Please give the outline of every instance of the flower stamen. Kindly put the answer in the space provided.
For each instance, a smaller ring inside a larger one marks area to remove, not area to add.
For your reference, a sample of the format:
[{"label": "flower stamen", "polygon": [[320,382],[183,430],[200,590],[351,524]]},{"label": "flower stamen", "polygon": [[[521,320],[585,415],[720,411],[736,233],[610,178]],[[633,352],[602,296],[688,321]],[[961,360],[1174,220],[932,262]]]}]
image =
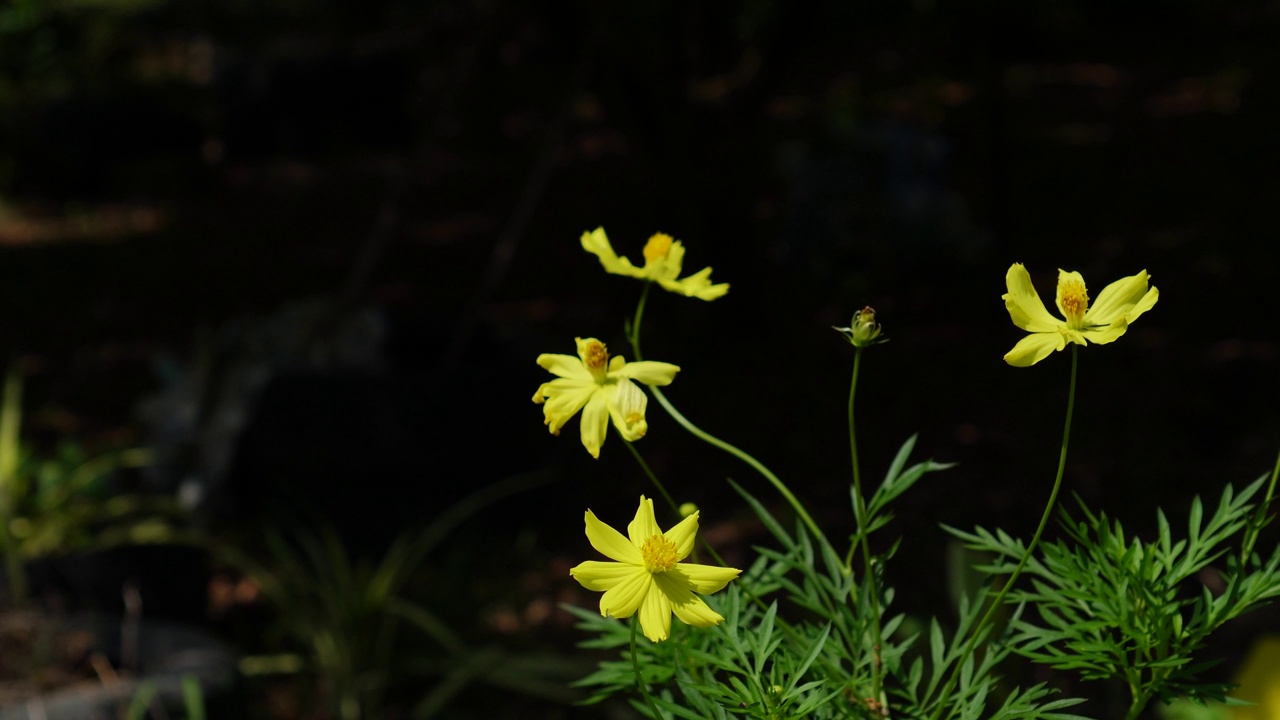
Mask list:
[{"label": "flower stamen", "polygon": [[647,263],[652,263],[657,261],[666,259],[674,242],[672,237],[663,233],[655,233],[648,241],[642,251]]},{"label": "flower stamen", "polygon": [[655,534],[646,540],[640,549],[646,570],[652,573],[666,572],[677,564],[677,549],[674,543],[661,534]]},{"label": "flower stamen", "polygon": [[1088,308],[1089,299],[1086,287],[1083,282],[1071,279],[1060,282],[1059,291],[1060,306],[1070,327],[1075,328],[1081,327],[1083,323],[1083,318]]}]

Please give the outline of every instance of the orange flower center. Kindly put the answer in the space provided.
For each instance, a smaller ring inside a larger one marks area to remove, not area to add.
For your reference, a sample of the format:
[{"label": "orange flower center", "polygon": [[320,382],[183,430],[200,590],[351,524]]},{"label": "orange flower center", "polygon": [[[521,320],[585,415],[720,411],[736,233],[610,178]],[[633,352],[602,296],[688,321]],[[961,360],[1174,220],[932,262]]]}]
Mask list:
[{"label": "orange flower center", "polygon": [[655,534],[646,540],[641,547],[642,556],[646,570],[652,573],[666,572],[677,564],[677,549],[675,544],[660,534]]},{"label": "orange flower center", "polygon": [[1077,281],[1068,281],[1061,284],[1059,289],[1061,306],[1069,325],[1073,327],[1079,327],[1088,308],[1089,298],[1084,283]]},{"label": "orange flower center", "polygon": [[605,344],[597,340],[592,340],[587,343],[583,360],[587,368],[593,371],[603,370],[607,366],[609,358],[608,352]]},{"label": "orange flower center", "polygon": [[670,251],[673,241],[672,237],[663,233],[655,233],[648,241],[642,251],[647,263],[652,263],[656,261],[666,259]]}]

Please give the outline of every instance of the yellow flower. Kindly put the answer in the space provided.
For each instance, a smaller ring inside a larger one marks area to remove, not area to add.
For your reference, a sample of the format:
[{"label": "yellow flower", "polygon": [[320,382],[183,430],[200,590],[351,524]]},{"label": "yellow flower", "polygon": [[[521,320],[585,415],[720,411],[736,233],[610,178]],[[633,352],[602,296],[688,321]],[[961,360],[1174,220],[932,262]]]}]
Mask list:
[{"label": "yellow flower", "polygon": [[694,512],[663,534],[656,521],[652,501],[641,495],[638,511],[627,529],[628,537],[603,523],[588,509],[585,514],[586,534],[592,546],[615,562],[585,561],[569,571],[588,590],[604,592],[599,604],[602,616],[626,618],[639,611],[639,621],[645,636],[656,643],[669,638],[672,612],[684,623],[697,627],[711,627],[724,619],[694,593],[707,594],[717,592],[742,572],[737,569],[679,562],[691,553],[697,529],[698,513]]},{"label": "yellow flower", "polygon": [[578,357],[560,354],[538,355],[537,364],[556,375],[557,379],[542,384],[533,397],[533,402],[543,404],[545,422],[553,435],[558,435],[564,424],[581,410],[583,415],[580,425],[582,443],[593,457],[598,458],[610,418],[623,437],[630,441],[638,440],[647,433],[646,411],[647,397],[633,381],[660,386],[669,385],[680,368],[669,363],[646,361],[627,363],[622,356],[609,357],[605,344],[594,338],[576,338]]},{"label": "yellow flower", "polygon": [[598,257],[603,267],[607,272],[656,282],[668,291],[709,301],[717,299],[727,293],[730,284],[711,284],[710,277],[712,269],[708,267],[682,279],[677,279],[682,269],[684,250],[682,243],[663,233],[654,234],[644,247],[645,265],[637,268],[625,257],[619,257],[613,249],[603,229],[598,228],[591,232],[584,232],[581,238],[582,247]]},{"label": "yellow flower", "polygon": [[1027,271],[1021,263],[1014,263],[1006,275],[1008,292],[1002,296],[1013,323],[1018,327],[1032,333],[1018,342],[1003,358],[1011,365],[1022,367],[1033,365],[1055,351],[1061,351],[1069,341],[1080,345],[1110,343],[1124,334],[1129,324],[1152,307],[1159,298],[1158,289],[1148,286],[1149,278],[1145,270],[1112,283],[1103,289],[1091,307],[1083,277],[1079,273],[1059,270],[1056,303],[1065,320],[1055,317],[1048,312],[1034,289]]}]

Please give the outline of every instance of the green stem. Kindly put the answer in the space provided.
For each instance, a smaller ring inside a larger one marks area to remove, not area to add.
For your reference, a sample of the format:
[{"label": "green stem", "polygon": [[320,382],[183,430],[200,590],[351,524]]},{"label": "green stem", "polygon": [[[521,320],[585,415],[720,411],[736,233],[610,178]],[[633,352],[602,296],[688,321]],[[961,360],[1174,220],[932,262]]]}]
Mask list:
[{"label": "green stem", "polygon": [[1280,475],[1280,454],[1278,454],[1276,463],[1273,469],[1264,501],[1258,506],[1255,516],[1248,529],[1242,547],[1240,562],[1242,570],[1246,567],[1251,556],[1259,533],[1266,522],[1266,515],[1272,502],[1277,484],[1277,479]]},{"label": "green stem", "polygon": [[0,401],[0,542],[4,549],[6,571],[10,586],[12,601],[20,606],[25,604],[28,592],[25,568],[18,540],[12,535],[10,524],[18,514],[19,498],[17,483],[17,474],[22,401],[23,379],[16,363],[11,361],[4,383],[3,397]]},{"label": "green stem", "polygon": [[679,507],[664,485],[659,479],[632,443],[624,438],[622,438],[622,442],[630,451],[645,473],[671,508],[674,514],[678,517],[680,516]]},{"label": "green stem", "polygon": [[1018,564],[990,605],[970,637],[963,651],[952,668],[931,720],[939,720],[956,682],[961,668],[973,652],[977,640],[1003,602],[1007,594],[1020,575],[1036,548],[1054,508],[1062,484],[1071,430],[1077,381],[1078,345],[1071,344],[1072,362],[1065,422],[1057,472],[1051,493],[1035,533]]},{"label": "green stem", "polygon": [[[882,700],[882,669],[880,655],[883,642],[879,593],[874,573],[873,562],[869,546],[867,508],[862,488],[855,430],[855,399],[863,348],[855,347],[855,352],[847,410],[849,438],[858,539],[864,563],[865,585],[870,600],[873,625],[873,643],[874,660],[872,669],[873,685],[873,697]],[[850,557],[846,558],[846,572],[851,570]]]},{"label": "green stem", "polygon": [[630,651],[633,668],[638,688],[653,715],[654,720],[663,720],[663,716],[648,691],[647,686],[641,675],[636,644],[636,640],[638,621],[638,613],[632,615],[630,625]]},{"label": "green stem", "polygon": [[1125,716],[1125,720],[1137,720],[1141,715],[1151,698],[1151,693],[1148,691],[1138,693],[1131,683],[1130,687],[1133,700]]},{"label": "green stem", "polygon": [[[691,422],[673,406],[659,387],[649,386],[650,390],[667,413],[694,436],[738,458],[750,466],[770,482],[787,501],[804,523],[810,532],[826,549],[834,554],[834,548],[797,498],[777,476],[759,461],[749,454],[733,445],[706,432]],[[640,328],[652,283],[647,281],[628,332],[628,336],[636,361],[643,360],[640,342]]]}]

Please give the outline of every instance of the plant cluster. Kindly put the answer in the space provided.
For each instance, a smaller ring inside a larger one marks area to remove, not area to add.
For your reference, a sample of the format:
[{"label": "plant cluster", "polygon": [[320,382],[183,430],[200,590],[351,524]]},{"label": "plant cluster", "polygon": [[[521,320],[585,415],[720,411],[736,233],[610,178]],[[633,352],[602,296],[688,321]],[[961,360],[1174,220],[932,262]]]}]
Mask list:
[{"label": "plant cluster", "polygon": [[[752,455],[697,426],[676,408],[661,389],[675,381],[679,366],[642,359],[640,326],[653,285],[683,296],[715,301],[730,287],[710,284],[710,267],[681,279],[685,247],[666,234],[655,234],[644,247],[642,266],[616,254],[602,228],[582,235],[581,246],[599,259],[605,271],[645,281],[638,305],[625,331],[634,360],[611,354],[599,339],[577,339],[577,356],[544,354],[536,362],[558,377],[542,385],[534,396],[553,435],[579,412],[582,444],[597,458],[611,424],[678,522],[664,533],[656,519],[654,501],[644,497],[624,535],[586,510],[587,539],[608,561],[587,560],[570,572],[586,589],[602,593],[598,612],[567,606],[590,637],[582,647],[617,653],[580,681],[594,703],[619,693],[648,718],[909,718],[921,720],[1075,718],[1083,698],[1069,697],[1047,681],[1016,688],[1006,678],[1014,658],[1128,688],[1127,720],[1140,717],[1158,700],[1229,701],[1231,686],[1202,679],[1211,662],[1200,657],[1209,635],[1228,621],[1280,595],[1280,548],[1258,553],[1258,532],[1267,524],[1280,466],[1239,491],[1228,485],[1211,515],[1196,498],[1185,533],[1176,532],[1160,510],[1155,539],[1129,537],[1120,523],[1080,502],[1075,513],[1063,512],[1058,503],[1070,442],[1080,347],[1115,342],[1160,299],[1145,270],[1110,284],[1092,300],[1081,274],[1059,270],[1055,316],[1046,309],[1021,263],[1009,267],[1003,299],[1013,324],[1028,333],[1003,357],[1011,367],[1030,367],[1071,346],[1070,381],[1057,469],[1036,533],[1026,542],[998,529],[945,530],[985,559],[974,568],[986,579],[978,596],[961,598],[955,620],[910,618],[894,609],[895,592],[884,572],[898,545],[869,542],[891,524],[893,503],[926,476],[950,466],[930,460],[911,462],[916,437],[904,442],[878,486],[864,485],[858,455],[855,404],[863,351],[886,340],[872,307],[856,311],[848,327],[836,328],[854,348],[847,409],[853,533],[846,539],[828,537],[786,483]],[[795,524],[779,519],[756,495],[729,481],[770,533],[773,544],[754,548],[755,558],[744,571],[728,567],[704,540],[700,549],[716,564],[685,561],[696,551],[697,510],[677,503],[634,444],[647,434],[647,397],[642,384],[677,423],[698,438],[741,459],[761,475],[789,506]],[[1054,513],[1061,514],[1062,538],[1040,543]],[[1204,581],[1211,574],[1222,581],[1217,591]]]}]

